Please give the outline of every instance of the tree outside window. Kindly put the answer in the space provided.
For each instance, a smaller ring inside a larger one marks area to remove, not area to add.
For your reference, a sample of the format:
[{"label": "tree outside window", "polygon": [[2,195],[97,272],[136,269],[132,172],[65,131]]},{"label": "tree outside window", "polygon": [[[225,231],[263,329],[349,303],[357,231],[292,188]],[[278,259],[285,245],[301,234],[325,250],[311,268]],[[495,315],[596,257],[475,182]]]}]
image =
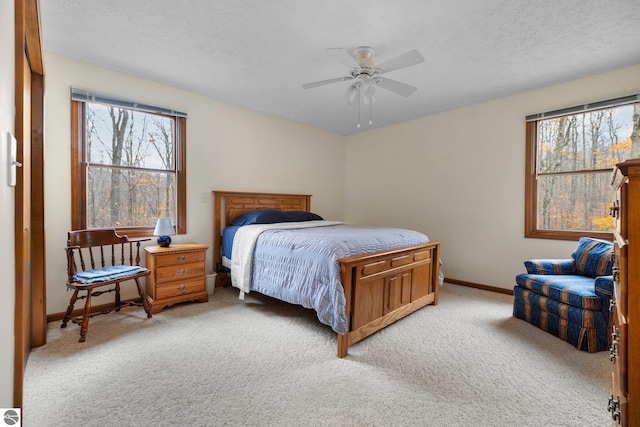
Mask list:
[{"label": "tree outside window", "polygon": [[72,175],[74,214],[72,220],[74,229],[97,228],[116,228],[122,234],[133,236],[151,235],[157,218],[169,217],[176,226],[178,233],[185,233],[184,219],[186,215],[184,196],[186,170],[184,163],[185,127],[186,118],[154,113],[97,102],[84,102],[72,101],[72,128],[74,137],[72,154],[75,171]]},{"label": "tree outside window", "polygon": [[561,239],[577,239],[582,236],[611,239],[615,225],[610,213],[610,208],[616,196],[611,184],[611,173],[615,164],[628,159],[640,157],[640,103],[636,103],[534,120],[527,122],[527,155],[525,237]]}]

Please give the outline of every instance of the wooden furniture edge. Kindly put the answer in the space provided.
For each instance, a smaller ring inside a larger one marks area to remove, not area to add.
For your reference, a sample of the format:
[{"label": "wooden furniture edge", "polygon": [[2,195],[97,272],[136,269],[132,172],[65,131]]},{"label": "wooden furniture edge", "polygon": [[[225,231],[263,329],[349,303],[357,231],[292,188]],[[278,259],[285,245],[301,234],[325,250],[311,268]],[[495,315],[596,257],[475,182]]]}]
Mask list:
[{"label": "wooden furniture edge", "polygon": [[166,308],[178,303],[187,302],[197,302],[201,303],[208,302],[208,293],[206,290],[195,293],[189,294],[190,296],[188,299],[183,296],[178,296],[162,299],[160,303],[158,300],[153,300],[147,293],[145,296],[149,304],[151,304],[153,314],[157,314]]},{"label": "wooden furniture edge", "polygon": [[156,245],[146,246],[143,249],[147,252],[157,254],[161,254],[164,252],[195,252],[200,251],[204,248],[209,249],[208,245],[203,244],[191,243],[173,243],[168,247],[161,247]]}]

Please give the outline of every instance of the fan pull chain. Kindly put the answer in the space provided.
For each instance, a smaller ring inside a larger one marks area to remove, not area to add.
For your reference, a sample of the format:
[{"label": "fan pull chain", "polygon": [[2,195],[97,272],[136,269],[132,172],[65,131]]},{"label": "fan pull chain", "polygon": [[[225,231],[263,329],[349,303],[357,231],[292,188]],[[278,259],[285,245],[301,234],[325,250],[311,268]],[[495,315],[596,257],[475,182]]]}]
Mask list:
[{"label": "fan pull chain", "polygon": [[372,106],[373,100],[371,96],[369,98],[369,125],[372,125]]},{"label": "fan pull chain", "polygon": [[360,115],[361,103],[361,87],[358,87],[358,101],[357,99],[358,107],[358,117],[357,128],[361,128],[360,119],[361,113]]}]

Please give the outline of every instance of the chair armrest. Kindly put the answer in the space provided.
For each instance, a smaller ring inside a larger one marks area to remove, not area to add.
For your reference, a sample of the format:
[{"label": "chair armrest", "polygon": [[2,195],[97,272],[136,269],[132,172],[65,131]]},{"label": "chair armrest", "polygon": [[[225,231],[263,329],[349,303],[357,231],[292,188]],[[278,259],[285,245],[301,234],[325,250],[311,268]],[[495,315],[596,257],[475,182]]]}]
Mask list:
[{"label": "chair armrest", "polygon": [[596,293],[599,297],[608,299],[612,297],[613,293],[613,276],[599,276],[595,278],[594,288]]},{"label": "chair armrest", "polygon": [[143,237],[141,238],[129,238],[128,241],[133,243],[140,242],[149,241],[153,239],[150,237]]},{"label": "chair armrest", "polygon": [[529,274],[555,275],[570,274],[575,274],[576,270],[576,265],[574,259],[534,259],[523,262]]}]

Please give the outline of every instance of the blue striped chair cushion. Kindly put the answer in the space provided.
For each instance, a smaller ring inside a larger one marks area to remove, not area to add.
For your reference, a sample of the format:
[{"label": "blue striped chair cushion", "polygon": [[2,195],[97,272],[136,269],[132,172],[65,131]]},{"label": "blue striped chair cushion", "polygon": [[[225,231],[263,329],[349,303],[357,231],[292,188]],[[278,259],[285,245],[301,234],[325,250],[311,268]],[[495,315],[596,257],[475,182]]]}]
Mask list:
[{"label": "blue striped chair cushion", "polygon": [[76,282],[84,284],[89,284],[97,282],[102,282],[114,280],[118,278],[130,276],[146,271],[146,268],[139,266],[118,265],[114,266],[109,266],[102,268],[84,271],[75,272],[73,277]]},{"label": "blue striped chair cushion", "polygon": [[563,274],[576,274],[576,265],[574,259],[534,259],[523,262],[529,274],[554,274],[558,275]]},{"label": "blue striped chair cushion", "polygon": [[613,243],[607,241],[582,237],[579,241],[578,246],[571,256],[575,261],[577,274],[594,278],[598,276],[612,275],[612,263],[611,256],[613,249]]},{"label": "blue striped chair cushion", "polygon": [[596,293],[594,287],[594,280],[588,277],[575,275],[551,275],[529,274],[521,274],[516,276],[516,281],[517,285],[557,301],[580,308],[592,310],[600,310],[602,306],[602,300]]}]

